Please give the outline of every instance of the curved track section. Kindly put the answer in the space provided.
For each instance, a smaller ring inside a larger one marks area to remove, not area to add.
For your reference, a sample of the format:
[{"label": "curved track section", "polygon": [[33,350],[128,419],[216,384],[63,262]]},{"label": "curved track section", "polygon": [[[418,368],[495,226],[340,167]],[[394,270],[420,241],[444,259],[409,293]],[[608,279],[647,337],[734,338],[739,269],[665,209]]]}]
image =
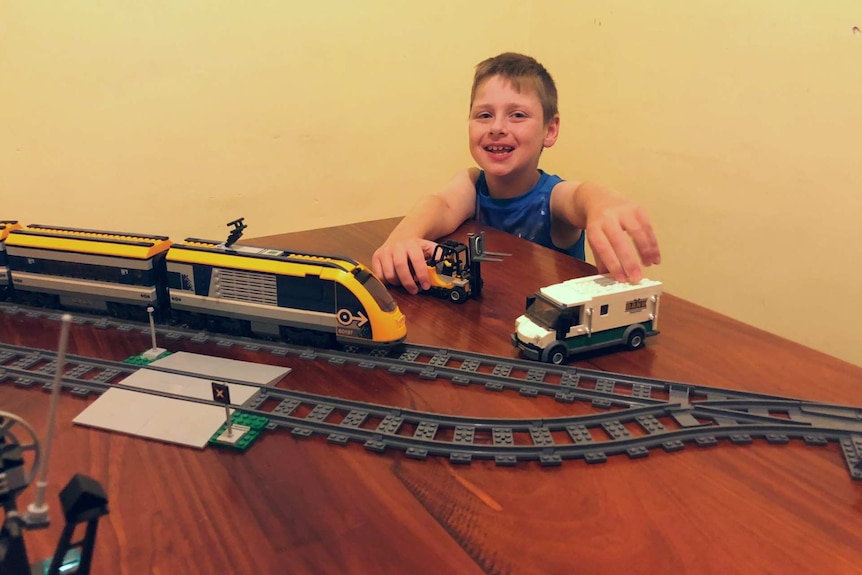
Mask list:
[{"label": "curved track section", "polygon": [[[588,402],[600,411],[586,415],[537,419],[488,419],[442,415],[263,386],[239,411],[268,418],[270,429],[287,428],[296,436],[325,435],[330,443],[359,442],[374,453],[396,448],[416,460],[438,455],[456,463],[468,463],[475,459],[492,460],[499,465],[513,465],[524,460],[550,466],[559,465],[565,459],[583,459],[589,463],[602,462],[612,455],[625,454],[632,458],[646,457],[653,448],[676,452],[691,443],[704,447],[716,445],[721,438],[743,445],[759,438],[779,445],[798,438],[813,446],[839,442],[852,478],[862,481],[862,408],[831,404],[588,370],[408,344],[390,350],[320,350],[172,328],[159,328],[163,337],[201,342],[212,339],[222,346],[241,345],[246,348],[338,365],[353,365],[368,369],[371,378],[375,369],[398,375],[411,374],[427,380],[446,379],[457,385],[481,385],[489,391],[514,390],[526,399],[545,394],[563,403]],[[74,394],[100,393],[110,387],[126,388],[121,379],[140,368],[126,364],[68,355],[62,385]],[[54,352],[0,345],[0,383],[11,381],[20,386],[40,385],[49,390],[53,382]],[[148,331],[148,326],[123,324],[103,318],[76,320],[124,330]],[[222,404],[153,392],[158,395],[213,405]]]}]

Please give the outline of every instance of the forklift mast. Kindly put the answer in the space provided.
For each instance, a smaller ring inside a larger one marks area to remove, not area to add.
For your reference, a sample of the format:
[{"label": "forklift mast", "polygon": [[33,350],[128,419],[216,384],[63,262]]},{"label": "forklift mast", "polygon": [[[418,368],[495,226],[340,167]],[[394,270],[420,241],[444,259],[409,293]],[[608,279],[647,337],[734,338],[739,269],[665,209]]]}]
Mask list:
[{"label": "forklift mast", "polygon": [[467,282],[467,288],[453,286],[444,288],[432,288],[432,292],[445,297],[456,303],[462,303],[469,297],[477,298],[481,296],[483,281],[481,277],[481,261],[503,261],[497,257],[489,256],[505,256],[510,254],[484,252],[484,233],[475,234],[469,233],[467,244],[452,240],[444,240],[438,243],[426,264],[442,277],[449,277],[459,283]]}]

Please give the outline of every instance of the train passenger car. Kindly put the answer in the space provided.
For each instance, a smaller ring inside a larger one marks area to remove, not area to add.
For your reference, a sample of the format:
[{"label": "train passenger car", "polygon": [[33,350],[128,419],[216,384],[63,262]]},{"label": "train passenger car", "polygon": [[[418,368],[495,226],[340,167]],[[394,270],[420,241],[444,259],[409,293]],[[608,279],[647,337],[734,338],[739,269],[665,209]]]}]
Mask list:
[{"label": "train passenger car", "polygon": [[239,334],[249,334],[316,346],[329,346],[335,341],[343,344],[372,345],[395,345],[406,338],[406,321],[395,301],[380,281],[363,265],[349,258],[241,245],[226,247],[225,243],[190,238],[172,245],[167,260],[170,303],[174,318],[193,326]]},{"label": "train passenger car", "polygon": [[171,243],[167,237],[36,225],[30,225],[10,231],[6,239],[6,249],[15,300],[24,304],[63,309],[75,309],[106,313],[113,316],[144,320],[147,316],[146,308],[152,306],[158,312],[166,298],[167,291],[165,258]]},{"label": "train passenger car", "polygon": [[6,298],[10,284],[10,280],[7,259],[7,254],[5,250],[5,241],[9,233],[13,230],[21,227],[17,221],[9,220],[0,220],[0,301]]}]

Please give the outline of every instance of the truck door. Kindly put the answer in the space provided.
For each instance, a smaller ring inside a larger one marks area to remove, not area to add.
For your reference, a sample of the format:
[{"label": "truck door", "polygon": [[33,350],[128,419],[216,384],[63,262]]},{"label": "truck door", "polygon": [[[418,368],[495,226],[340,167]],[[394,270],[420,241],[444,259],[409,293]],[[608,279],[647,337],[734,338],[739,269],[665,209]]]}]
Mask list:
[{"label": "truck door", "polygon": [[564,309],[558,316],[554,327],[556,331],[556,339],[562,341],[566,339],[570,336],[570,332],[573,327],[577,327],[581,322],[581,318],[583,306],[576,306],[578,307]]}]

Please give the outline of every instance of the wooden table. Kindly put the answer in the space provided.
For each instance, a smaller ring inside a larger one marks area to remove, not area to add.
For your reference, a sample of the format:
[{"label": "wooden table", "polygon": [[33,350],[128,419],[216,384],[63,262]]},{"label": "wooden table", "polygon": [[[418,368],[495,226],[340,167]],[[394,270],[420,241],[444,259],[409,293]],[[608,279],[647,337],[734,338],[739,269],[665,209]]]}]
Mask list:
[{"label": "wooden table", "polygon": [[[26,533],[31,562],[51,554],[60,532],[58,489],[77,471],[94,477],[107,489],[111,512],[100,524],[93,573],[273,573],[501,573],[862,573],[862,485],[850,480],[839,446],[809,447],[802,443],[735,445],[723,440],[713,448],[690,447],[676,454],[654,449],[648,458],[633,460],[618,455],[597,466],[576,459],[553,469],[526,462],[509,469],[482,461],[460,467],[438,458],[415,462],[397,451],[374,455],[357,444],[335,447],[320,437],[298,440],[286,430],[268,432],[246,453],[217,449],[195,450],[71,425],[71,419],[93,400],[64,396],[60,406],[48,498],[55,522],[48,530]],[[852,405],[862,405],[860,368],[740,323],[671,295],[674,287],[665,285],[659,334],[642,351],[595,354],[575,364],[615,372]],[[592,272],[590,266],[494,230],[486,230],[486,250],[513,254],[502,262],[483,264],[484,297],[457,306],[444,300],[391,290],[408,319],[410,342],[517,357],[508,337],[527,295],[541,286]],[[541,397],[528,400],[513,392],[491,393],[478,386],[459,387],[446,380],[430,381],[369,370],[340,368],[306,361],[186,343],[182,349],[293,367],[281,386],[426,411],[492,417],[553,417],[571,413],[572,406]],[[398,220],[390,219],[258,239],[250,243],[351,256],[365,263]],[[70,352],[119,360],[149,347],[147,336],[73,326]],[[0,341],[49,348],[55,347],[60,324],[0,315]],[[1,384],[0,408],[21,415],[41,432],[45,425],[48,395]],[[453,237],[463,242],[476,225],[466,224]],[[23,508],[32,500],[32,487],[18,499]],[[787,310],[804,321],[801,310]]]}]

